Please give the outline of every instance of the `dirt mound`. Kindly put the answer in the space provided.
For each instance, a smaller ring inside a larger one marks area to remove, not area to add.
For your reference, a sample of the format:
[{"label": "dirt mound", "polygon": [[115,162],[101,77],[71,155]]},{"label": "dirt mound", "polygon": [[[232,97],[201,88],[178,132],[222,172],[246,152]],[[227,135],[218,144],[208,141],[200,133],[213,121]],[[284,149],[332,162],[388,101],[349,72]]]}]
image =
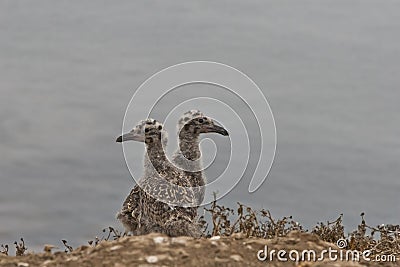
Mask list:
[{"label": "dirt mound", "polygon": [[[367,261],[361,257],[360,262],[344,259],[340,260],[340,252],[337,245],[323,241],[314,234],[293,231],[286,236],[272,239],[246,238],[241,232],[228,237],[218,237],[195,239],[187,237],[179,237],[173,238],[156,234],[152,234],[144,236],[126,236],[113,241],[102,241],[95,246],[82,246],[69,253],[63,252],[47,252],[14,257],[0,254],[0,266],[113,266],[117,267],[128,266],[262,266],[388,266],[400,266],[395,262],[379,262]],[[330,260],[328,253],[321,253],[329,249],[336,250],[337,260]],[[302,261],[302,252],[304,257],[308,261]],[[285,255],[278,250],[286,251]],[[315,251],[315,256],[309,251]],[[347,254],[343,251],[342,256]],[[295,258],[300,259],[297,263]]]}]

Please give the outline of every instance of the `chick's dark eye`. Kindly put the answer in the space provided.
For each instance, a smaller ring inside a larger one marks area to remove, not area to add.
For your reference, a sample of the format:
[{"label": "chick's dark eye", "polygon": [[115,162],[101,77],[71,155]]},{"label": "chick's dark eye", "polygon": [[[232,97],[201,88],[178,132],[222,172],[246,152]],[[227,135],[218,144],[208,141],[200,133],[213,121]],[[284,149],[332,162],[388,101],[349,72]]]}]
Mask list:
[{"label": "chick's dark eye", "polygon": [[149,130],[147,127],[145,130],[146,133],[150,131]]},{"label": "chick's dark eye", "polygon": [[205,121],[201,118],[200,120],[199,118],[199,122],[202,123]]},{"label": "chick's dark eye", "polygon": [[160,125],[158,128],[158,130],[162,130],[162,126]]}]

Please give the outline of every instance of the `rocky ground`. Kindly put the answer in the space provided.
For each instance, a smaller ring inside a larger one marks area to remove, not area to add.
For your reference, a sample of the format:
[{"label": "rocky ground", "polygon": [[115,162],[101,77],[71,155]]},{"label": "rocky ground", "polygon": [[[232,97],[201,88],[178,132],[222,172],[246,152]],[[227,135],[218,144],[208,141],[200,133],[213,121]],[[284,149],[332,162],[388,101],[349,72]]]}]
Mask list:
[{"label": "rocky ground", "polygon": [[[277,254],[272,262],[268,260],[260,261],[257,257],[257,253],[267,245],[269,254],[273,249],[277,250],[283,249],[287,251],[296,250],[300,252],[304,250],[315,250],[318,257],[323,249],[339,249],[335,244],[325,242],[313,234],[292,231],[285,237],[271,239],[245,238],[242,234],[238,233],[228,237],[218,237],[195,239],[187,237],[172,238],[156,234],[152,234],[144,236],[132,236],[122,237],[113,241],[102,241],[95,246],[82,246],[67,253],[62,251],[37,253],[20,256],[7,256],[0,253],[0,266],[111,266],[117,267],[128,266],[248,266],[355,266],[400,266],[400,260],[397,256],[397,262],[377,262],[361,260],[357,262],[349,261],[332,261],[328,259],[328,254],[325,254],[325,259],[320,261],[304,261],[296,262],[289,260],[285,262],[276,260]],[[289,258],[287,254],[283,257]],[[260,256],[264,256],[263,252]]]}]

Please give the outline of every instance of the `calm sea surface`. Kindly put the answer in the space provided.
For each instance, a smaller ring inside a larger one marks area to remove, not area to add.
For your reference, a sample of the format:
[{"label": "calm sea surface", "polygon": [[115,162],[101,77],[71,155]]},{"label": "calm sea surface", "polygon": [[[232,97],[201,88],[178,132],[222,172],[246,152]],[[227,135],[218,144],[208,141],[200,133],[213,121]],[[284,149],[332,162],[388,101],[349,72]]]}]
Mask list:
[{"label": "calm sea surface", "polygon": [[[149,1],[19,1],[0,1],[0,243],[10,243],[24,236],[30,249],[40,250],[44,242],[61,246],[60,239],[66,239],[75,246],[101,234],[101,229],[110,225],[121,229],[115,215],[133,183],[125,163],[121,146],[115,143],[115,137],[120,134],[125,109],[136,88],[151,75],[165,67],[190,60],[210,60],[228,64],[246,73],[258,84],[268,99],[275,117],[278,141],[276,158],[268,179],[256,193],[249,194],[247,190],[249,179],[245,179],[220,202],[233,208],[239,201],[257,208],[267,208],[277,217],[291,215],[309,228],[321,220],[333,220],[342,212],[348,232],[360,221],[359,214],[365,211],[367,224],[400,223],[400,76],[400,3],[396,1],[204,1],[200,3]],[[137,144],[136,162],[140,165],[144,146]],[[207,107],[196,107],[207,113]],[[223,115],[217,119],[224,121]]]}]

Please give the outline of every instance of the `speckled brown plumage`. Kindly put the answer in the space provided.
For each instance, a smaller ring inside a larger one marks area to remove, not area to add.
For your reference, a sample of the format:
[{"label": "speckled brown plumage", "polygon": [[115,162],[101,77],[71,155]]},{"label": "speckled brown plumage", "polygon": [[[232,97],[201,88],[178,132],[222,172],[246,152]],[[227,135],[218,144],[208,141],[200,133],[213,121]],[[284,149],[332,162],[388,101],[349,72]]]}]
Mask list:
[{"label": "speckled brown plumage", "polygon": [[204,114],[198,110],[192,110],[185,112],[178,122],[178,137],[179,149],[174,154],[172,161],[177,167],[182,168],[189,179],[193,188],[195,194],[195,198],[198,205],[202,203],[204,199],[205,190],[205,186],[207,182],[206,178],[202,170],[203,169],[201,157],[201,152],[199,143],[200,141],[200,134],[211,132],[215,132],[224,135],[228,135],[228,132],[217,124],[214,120],[209,117],[204,116]]},{"label": "speckled brown plumage", "polygon": [[140,180],[139,185],[135,186],[125,201],[122,210],[117,214],[117,218],[122,222],[126,229],[134,234],[145,234],[149,232],[160,232],[172,236],[176,236],[185,235],[197,237],[200,235],[199,229],[196,222],[197,210],[195,207],[186,207],[178,205],[193,205],[194,195],[190,182],[183,172],[170,163],[164,153],[162,135],[164,130],[162,125],[153,119],[149,119],[144,122],[145,126],[145,133],[140,134],[135,129],[128,134],[121,136],[117,141],[124,141],[124,136],[129,140],[144,141],[146,145],[148,163],[150,163],[152,168],[156,171],[157,175],[146,176]]}]

